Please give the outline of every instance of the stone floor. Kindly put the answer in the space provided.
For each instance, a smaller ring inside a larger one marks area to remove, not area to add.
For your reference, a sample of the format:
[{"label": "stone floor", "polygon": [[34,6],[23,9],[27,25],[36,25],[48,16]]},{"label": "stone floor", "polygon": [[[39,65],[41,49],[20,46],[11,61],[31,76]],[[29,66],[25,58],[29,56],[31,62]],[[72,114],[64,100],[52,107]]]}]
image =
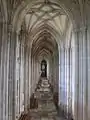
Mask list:
[{"label": "stone floor", "polygon": [[[30,115],[31,120],[60,120],[60,116],[59,118],[57,112],[55,105],[53,101],[53,95],[51,91],[49,82],[46,78],[42,78],[42,80],[39,87],[36,91],[35,94],[35,96],[38,100],[38,107],[39,108],[28,111],[30,112],[29,116]],[[62,117],[61,120],[63,120]]]},{"label": "stone floor", "polygon": [[38,101],[38,107],[34,109],[30,109],[27,115],[28,116],[27,118],[29,119],[22,119],[25,120],[65,120],[65,119],[58,117],[58,115],[56,107],[53,101],[53,95],[51,91],[49,82],[46,78],[42,78],[42,79],[36,90],[34,94],[34,96]]}]

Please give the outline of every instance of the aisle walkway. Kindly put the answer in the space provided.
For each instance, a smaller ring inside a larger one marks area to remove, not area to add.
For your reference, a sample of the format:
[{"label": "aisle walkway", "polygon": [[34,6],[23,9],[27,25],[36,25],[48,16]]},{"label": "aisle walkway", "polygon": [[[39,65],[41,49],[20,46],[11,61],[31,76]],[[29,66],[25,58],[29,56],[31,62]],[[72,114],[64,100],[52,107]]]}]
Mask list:
[{"label": "aisle walkway", "polygon": [[28,113],[27,114],[28,117],[27,117],[21,120],[63,120],[65,119],[60,119],[60,117],[58,117],[58,113],[57,112],[56,107],[53,101],[53,94],[52,94],[49,82],[46,78],[42,78],[38,85],[36,90],[34,94],[34,98],[36,98],[38,103],[38,106],[36,108],[30,109]]},{"label": "aisle walkway", "polygon": [[52,93],[50,89],[50,85],[48,80],[43,78],[41,82],[41,84],[37,90],[36,91],[35,96],[37,97],[38,101],[38,109],[30,110],[30,114],[32,118],[32,120],[52,120],[56,119],[57,115],[57,111],[55,106],[53,102],[53,97]]}]

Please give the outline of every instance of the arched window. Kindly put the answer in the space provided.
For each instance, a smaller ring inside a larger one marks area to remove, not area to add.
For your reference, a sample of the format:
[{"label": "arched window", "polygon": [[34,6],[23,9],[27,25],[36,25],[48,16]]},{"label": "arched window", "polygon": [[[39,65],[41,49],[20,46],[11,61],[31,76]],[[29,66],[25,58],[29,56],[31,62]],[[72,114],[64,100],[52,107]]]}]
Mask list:
[{"label": "arched window", "polygon": [[47,64],[46,60],[42,60],[41,63],[41,77],[47,77]]}]

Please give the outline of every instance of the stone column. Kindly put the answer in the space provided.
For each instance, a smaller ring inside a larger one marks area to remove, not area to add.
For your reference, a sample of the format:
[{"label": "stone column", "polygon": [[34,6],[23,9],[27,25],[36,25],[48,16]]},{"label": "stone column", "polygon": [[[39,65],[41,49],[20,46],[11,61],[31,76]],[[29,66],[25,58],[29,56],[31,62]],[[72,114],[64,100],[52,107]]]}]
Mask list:
[{"label": "stone column", "polygon": [[79,120],[82,119],[80,120],[84,119],[83,120],[87,119],[87,86],[88,82],[87,75],[88,77],[87,72],[87,68],[88,70],[87,63],[87,45],[86,47],[87,43],[87,29],[85,28],[81,28],[75,31],[75,46],[76,44],[75,51],[75,62],[76,60],[75,65],[75,120]]},{"label": "stone column", "polygon": [[[24,102],[23,104],[24,100],[24,44],[25,43],[21,42],[21,56],[20,69],[20,115],[23,110],[24,112]],[[22,41],[23,41],[23,40],[22,39]]]},{"label": "stone column", "polygon": [[[30,101],[29,94],[29,51],[30,53],[29,49],[26,51],[28,51],[27,56],[27,107],[29,104],[29,99]],[[28,46],[26,47],[28,48]]]},{"label": "stone column", "polygon": [[40,77],[39,74],[39,64],[37,60],[36,62],[36,76],[37,80],[36,78],[36,84],[37,84]]},{"label": "stone column", "polygon": [[77,77],[76,75],[77,78],[75,91],[77,95],[78,96],[74,96],[77,98],[75,107],[76,109],[75,114],[76,112],[75,118],[76,116],[76,120],[81,120],[79,119],[83,120],[82,119],[84,120],[87,119],[87,89],[86,91],[87,87],[87,68],[88,70],[87,65],[87,59],[86,61],[87,55],[87,46],[86,48],[87,40],[87,32],[85,28],[81,28],[76,31],[77,37],[76,42],[77,40],[78,49],[77,49],[78,51],[76,52],[78,56],[77,57],[78,61],[75,61],[78,63],[76,71],[77,71],[76,73]]},{"label": "stone column", "polygon": [[65,74],[64,72],[65,79],[62,80],[65,80],[64,88],[65,87],[64,89],[65,91],[65,96],[64,101],[65,99],[64,108],[65,114],[67,111],[67,99],[68,101],[67,96],[67,89],[68,91],[67,86],[67,49],[65,47],[65,67],[64,65],[65,69]]},{"label": "stone column", "polygon": [[53,84],[53,80],[54,82],[53,75],[53,68],[54,70],[53,65],[53,57],[50,57],[49,60],[49,68],[50,78],[49,76],[52,86]]},{"label": "stone column", "polygon": [[87,90],[86,88],[87,92],[87,97],[86,95],[87,99],[87,110],[88,108],[87,115],[87,120],[90,120],[90,26],[88,24],[87,31],[87,69],[88,67],[87,76],[88,77],[87,80],[88,78],[87,83]]},{"label": "stone column", "polygon": [[[0,77],[2,74],[2,67],[1,66],[2,62],[1,58],[2,60],[1,56],[2,50],[2,36],[3,26],[2,22],[3,24],[2,16],[2,12],[0,12]],[[2,115],[2,100],[0,99],[0,119]],[[0,98],[2,97],[2,92],[1,87],[2,79],[0,78],[1,79],[0,82]],[[1,11],[1,7],[0,9]]]},{"label": "stone column", "polygon": [[59,63],[58,58],[59,60],[58,55],[58,51],[56,50],[53,56],[54,60],[54,63],[52,64],[53,68],[53,74],[54,88],[54,92],[58,92],[59,84],[58,86],[59,80],[58,76],[59,72]]},{"label": "stone column", "polygon": [[0,21],[0,99],[1,97],[0,102],[0,119],[4,120],[8,120],[8,73],[9,59],[9,45],[8,36],[7,27],[7,23],[4,21]]},{"label": "stone column", "polygon": [[70,95],[70,49],[71,48],[67,47],[65,49],[65,112],[67,116],[68,117],[69,117],[68,114],[71,106],[70,103],[70,98],[71,100]]},{"label": "stone column", "polygon": [[33,78],[34,76],[33,83],[34,83],[33,86],[33,93],[35,91],[36,83],[36,79],[39,79],[37,78],[36,77],[36,59],[34,55],[34,71],[33,76],[34,74]]},{"label": "stone column", "polygon": [[69,77],[70,71],[70,63],[69,65],[70,59],[70,48],[67,47],[66,50],[66,93],[67,105],[66,103],[67,107],[66,105],[67,109],[67,114],[69,113],[69,109],[70,105],[69,107],[70,94],[70,75]]},{"label": "stone column", "polygon": [[31,48],[29,51],[29,98],[31,95],[31,78],[32,80],[31,75],[31,65],[32,67],[31,60]]},{"label": "stone column", "polygon": [[79,59],[78,57],[79,61],[79,74],[78,87],[78,120],[83,119],[83,92],[82,94],[83,90],[83,60],[82,62],[83,56],[83,52],[82,54],[83,50],[83,46],[82,48],[83,44],[83,36],[82,31],[78,30],[78,34],[79,48]]},{"label": "stone column", "polygon": [[19,113],[19,117],[22,111],[24,111],[24,106],[25,108],[24,102],[25,94],[25,90],[24,92],[25,86],[24,87],[25,83],[25,79],[26,75],[25,70],[25,64],[26,66],[25,62],[26,58],[25,59],[26,50],[25,52],[25,47],[26,43],[25,45],[26,37],[26,32],[22,26],[21,29],[19,32],[18,38],[19,40],[19,70],[18,68],[19,72],[18,71],[19,78],[18,91],[19,89],[18,94],[19,101],[18,99],[19,107],[18,105]]},{"label": "stone column", "polygon": [[33,55],[33,59],[32,70],[32,77],[33,75],[32,82],[32,92],[34,92],[34,88],[35,76],[35,59]]},{"label": "stone column", "polygon": [[32,93],[33,81],[33,59],[31,54],[31,95]]},{"label": "stone column", "polygon": [[76,77],[75,79],[76,70],[75,72],[76,65],[75,61],[76,62],[75,58],[76,60],[75,51],[76,50],[75,47],[76,47],[75,44],[75,34],[76,33],[72,32],[71,41],[70,55],[70,89],[71,103],[71,109],[72,111],[71,112],[73,117],[76,118],[74,117],[75,115],[75,85]]},{"label": "stone column", "polygon": [[60,106],[60,102],[62,101],[60,101],[61,91],[61,58],[60,60],[61,56],[60,49],[59,51],[59,96],[58,94],[59,98],[58,97],[59,101],[58,105]]},{"label": "stone column", "polygon": [[68,96],[68,106],[69,104],[68,108],[68,112],[72,115],[73,115],[72,112],[72,97],[73,99],[72,94],[73,90],[72,89],[72,82],[74,85],[74,79],[72,79],[72,73],[73,75],[72,66],[72,48],[69,48],[69,64],[68,62],[69,66],[69,84],[68,82],[69,87],[68,90],[69,88],[68,94],[69,98]]},{"label": "stone column", "polygon": [[[75,63],[72,63],[75,64],[75,71],[74,70],[74,67],[73,70],[74,71],[75,73],[75,83],[74,88],[75,88],[74,93],[74,116],[73,116],[75,120],[78,120],[78,99],[79,95],[78,97],[79,93],[78,95],[79,89],[79,82],[78,84],[79,78],[79,42],[78,37],[79,33],[76,31],[74,31],[73,34],[74,38],[73,36],[75,46],[74,50],[75,48]],[[74,66],[74,65],[73,65],[73,66]]]},{"label": "stone column", "polygon": [[[52,61],[50,61],[50,68],[51,78],[51,82],[53,86],[54,87],[54,57],[52,55]],[[53,87],[53,91],[54,89]]]},{"label": "stone column", "polygon": [[24,52],[25,57],[24,70],[24,77],[25,75],[24,80],[24,106],[26,107],[24,107],[26,112],[27,108],[27,107],[29,99],[29,64],[28,66],[29,61],[28,50],[26,45],[25,50],[25,54]]},{"label": "stone column", "polygon": [[87,107],[88,103],[87,105],[88,100],[87,102],[88,98],[88,95],[87,97],[88,93],[88,65],[87,56],[88,58],[87,53],[87,28],[83,28],[82,32],[83,34],[83,76],[82,74],[83,80],[83,87],[82,85],[83,89],[83,120],[87,120],[88,119],[87,116],[88,116],[87,112],[88,106]]},{"label": "stone column", "polygon": [[[16,53],[16,32],[11,30],[7,32],[9,32],[9,38],[8,39],[10,40],[10,44],[9,48],[10,46],[9,53],[9,67],[8,80],[9,78],[8,85],[8,108],[9,106],[8,111],[8,119],[10,120],[14,119],[12,120],[15,120],[15,67]],[[11,28],[12,28],[11,24],[10,27]]]},{"label": "stone column", "polygon": [[60,93],[59,92],[59,54],[57,50],[56,52],[56,92]]},{"label": "stone column", "polygon": [[60,103],[61,105],[60,106],[63,107],[62,105],[63,105],[64,105],[65,101],[65,50],[66,49],[62,48],[60,50],[60,74],[59,72],[60,76]]},{"label": "stone column", "polygon": [[4,43],[3,38],[2,36],[4,35],[3,32],[4,31],[3,28],[4,30],[3,25],[3,20],[2,22],[2,27],[1,32],[2,34],[1,33],[0,43],[1,41],[0,50],[0,99],[1,97],[0,102],[0,110],[1,114],[0,112],[0,118],[3,120],[3,81],[4,83],[3,76],[3,54],[4,56],[3,48],[4,44],[3,41]]},{"label": "stone column", "polygon": [[[9,63],[9,70],[8,83],[8,119],[12,120],[10,119],[12,119],[12,109],[11,111],[12,107],[11,109],[12,100],[11,102],[12,97],[11,99],[12,95],[11,93],[10,95],[10,89],[12,92],[12,80],[10,76],[10,62]],[[8,40],[10,45],[9,46],[10,48],[11,44],[11,31],[12,33],[11,29],[11,25],[8,25],[8,30],[9,28],[8,33]],[[9,59],[11,62],[10,58],[10,55],[9,55]],[[9,54],[10,54],[10,51],[9,49]]]},{"label": "stone column", "polygon": [[17,32],[17,36],[16,41],[17,41],[16,48],[16,79],[15,77],[16,81],[16,86],[15,84],[16,88],[15,86],[16,92],[15,90],[16,102],[16,118],[19,119],[17,118],[21,115],[20,114],[23,110],[24,104],[23,106],[24,98],[24,90],[23,92],[24,86],[24,41],[25,37],[24,39],[25,36],[22,36],[25,34],[22,34],[22,31],[18,31],[20,32]]},{"label": "stone column", "polygon": [[20,33],[16,33],[18,34],[15,36],[17,36],[16,41],[16,76],[15,81],[16,79],[15,91],[16,103],[15,107],[16,105],[16,118],[18,118],[20,113],[20,108],[19,110],[20,106],[19,107],[20,103],[19,105],[20,97],[19,99],[20,95],[19,92],[20,94]]}]

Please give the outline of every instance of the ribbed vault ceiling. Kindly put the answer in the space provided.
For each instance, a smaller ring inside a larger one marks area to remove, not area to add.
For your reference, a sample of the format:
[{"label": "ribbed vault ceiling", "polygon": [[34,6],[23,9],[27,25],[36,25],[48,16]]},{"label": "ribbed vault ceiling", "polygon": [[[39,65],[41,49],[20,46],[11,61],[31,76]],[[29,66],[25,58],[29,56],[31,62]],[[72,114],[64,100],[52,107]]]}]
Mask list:
[{"label": "ribbed vault ceiling", "polygon": [[70,25],[70,22],[64,11],[63,12],[59,5],[58,4],[48,1],[46,3],[46,0],[43,2],[39,2],[36,4],[32,6],[32,7],[28,12],[25,17],[26,25],[28,31],[32,31],[30,30],[35,29],[36,26],[42,23],[47,23],[52,26],[58,31],[60,31],[58,32],[62,35],[65,34],[67,30],[69,25]]},{"label": "ribbed vault ceiling", "polygon": [[59,5],[49,0],[45,0],[41,2],[40,1],[33,5],[32,6],[25,16],[24,22],[25,20],[26,29],[28,32],[29,36],[28,40],[29,38],[32,42],[32,54],[35,55],[41,52],[40,51],[44,52],[43,51],[43,49],[45,49],[51,53],[52,55],[53,53],[57,48],[58,50],[58,45],[57,45],[58,43],[56,42],[57,36],[55,33],[57,33],[59,37],[59,41],[57,42],[60,42],[60,40],[64,41],[69,33],[68,30],[70,30],[71,26],[71,24],[70,20],[63,10],[61,9]]}]

